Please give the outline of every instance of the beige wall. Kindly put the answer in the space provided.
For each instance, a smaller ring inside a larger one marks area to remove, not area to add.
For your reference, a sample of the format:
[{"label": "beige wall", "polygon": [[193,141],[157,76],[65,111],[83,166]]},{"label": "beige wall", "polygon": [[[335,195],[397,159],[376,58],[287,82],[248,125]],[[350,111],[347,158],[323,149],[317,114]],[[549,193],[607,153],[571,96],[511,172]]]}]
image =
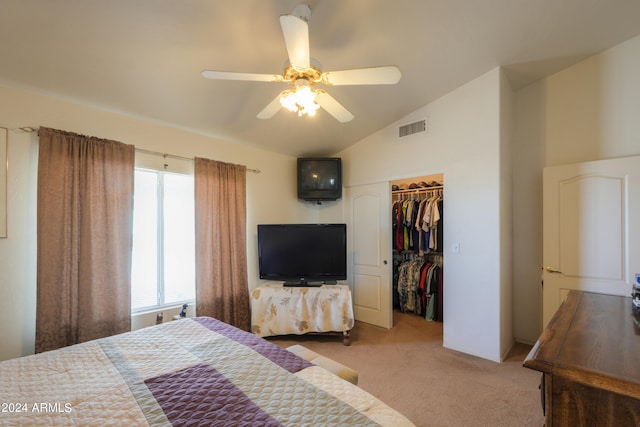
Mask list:
[{"label": "beige wall", "polygon": [[514,313],[515,336],[519,341],[534,342],[542,329],[541,310],[542,226],[542,167],[621,157],[640,154],[640,37],[636,37],[518,91],[515,96],[514,141]]},{"label": "beige wall", "polygon": [[37,135],[20,132],[17,128],[25,126],[44,126],[121,141],[142,148],[188,157],[198,156],[240,164],[261,170],[261,174],[247,173],[248,233],[248,271],[251,288],[258,285],[256,237],[257,223],[280,222],[314,222],[318,216],[317,208],[299,202],[296,197],[295,158],[272,153],[240,144],[234,144],[184,130],[78,104],[23,90],[0,86],[0,126],[9,128],[8,238],[0,241],[0,360],[31,354],[34,348],[36,290],[36,219]]},{"label": "beige wall", "polygon": [[[501,165],[503,161],[501,141],[501,86],[504,80],[500,69],[495,69],[461,87],[339,153],[345,166],[344,177],[345,187],[442,173],[445,181],[444,220],[444,346],[497,361],[510,346],[513,339],[511,318],[510,275],[510,255],[502,252],[500,246],[510,239],[511,228],[504,229],[501,224],[510,224],[509,217],[511,213],[510,196],[502,197],[500,192],[503,173],[508,173],[508,167]],[[398,139],[398,126],[427,118],[428,131]],[[458,253],[451,250],[454,243],[461,249]],[[501,257],[505,257],[506,269],[501,268]]]},{"label": "beige wall", "polygon": [[[467,195],[484,194],[489,190],[478,183],[491,181],[481,175],[473,177],[476,168],[500,167],[500,195],[490,209],[502,222],[495,230],[500,236],[500,257],[510,263],[496,266],[500,284],[495,284],[498,295],[490,294],[501,302],[496,309],[501,319],[490,319],[492,331],[478,330],[482,341],[498,333],[499,346],[486,345],[479,351],[469,350],[475,340],[462,337],[474,326],[457,320],[445,324],[445,330],[456,328],[453,347],[486,357],[499,347],[504,350],[510,340],[508,323],[512,324],[511,332],[516,341],[534,344],[542,330],[541,268],[542,264],[542,169],[547,166],[640,154],[640,41],[639,36],[513,93],[502,76],[498,78],[500,89],[486,84],[489,73],[417,111],[341,153],[345,160],[345,184],[353,185],[387,181],[421,175],[445,172],[448,216],[479,226],[478,219],[463,211],[477,208],[476,204],[459,202],[452,214],[450,202],[455,199],[464,200]],[[467,256],[465,240],[473,239],[474,233],[467,234],[465,227],[453,227],[449,219],[445,240],[445,250],[450,250],[453,242],[460,243],[464,256],[445,255],[447,285],[463,288],[463,281],[479,276],[474,274],[474,264]],[[417,134],[402,140],[397,139],[397,126],[427,118],[428,134]],[[500,98],[499,118],[495,117],[495,105],[481,104],[493,95]],[[452,196],[451,178],[460,186]],[[454,280],[451,270],[452,265],[459,267]],[[486,259],[487,253],[477,252],[478,259]],[[493,147],[490,141],[495,137],[500,146]],[[497,126],[499,137],[491,128]]]},{"label": "beige wall", "polygon": [[639,36],[554,75],[537,85],[540,93],[544,100],[544,128],[545,165],[548,166],[627,156],[640,153],[640,128],[638,120],[640,115],[640,36]]},{"label": "beige wall", "polygon": [[[509,292],[513,292],[513,334],[518,341],[535,342],[541,330],[541,301],[542,167],[547,166],[640,154],[640,38],[635,38],[514,93],[512,101],[501,70],[493,70],[340,153],[344,160],[345,185],[356,185],[440,173],[445,173],[447,206],[446,251],[455,243],[460,244],[460,254],[446,254],[446,280],[450,287],[447,306],[445,345],[490,359],[499,359],[509,340]],[[190,157],[196,155],[245,165],[263,170],[260,175],[248,174],[248,240],[250,286],[258,285],[255,226],[259,223],[288,222],[343,221],[341,201],[318,205],[297,201],[295,194],[295,158],[283,156],[111,112],[83,106],[22,90],[0,86],[0,126],[9,128],[8,238],[0,241],[0,360],[32,353],[35,327],[35,200],[37,156],[37,136],[16,131],[21,126],[45,126],[123,141],[143,148]],[[427,117],[428,132],[397,140],[397,126]],[[512,204],[512,237],[509,228],[507,204]],[[469,312],[463,302],[470,302],[482,308]],[[512,260],[508,259],[508,242],[512,241]],[[505,157],[512,158],[512,165],[505,164]],[[513,269],[510,289],[509,267]]]},{"label": "beige wall", "polygon": [[500,321],[500,346],[502,360],[506,357],[514,341],[514,321],[513,312],[514,296],[513,273],[513,166],[512,158],[513,154],[513,117],[514,93],[504,73],[500,72],[499,141],[500,170],[499,177],[499,206],[500,224],[499,228],[500,238]]}]

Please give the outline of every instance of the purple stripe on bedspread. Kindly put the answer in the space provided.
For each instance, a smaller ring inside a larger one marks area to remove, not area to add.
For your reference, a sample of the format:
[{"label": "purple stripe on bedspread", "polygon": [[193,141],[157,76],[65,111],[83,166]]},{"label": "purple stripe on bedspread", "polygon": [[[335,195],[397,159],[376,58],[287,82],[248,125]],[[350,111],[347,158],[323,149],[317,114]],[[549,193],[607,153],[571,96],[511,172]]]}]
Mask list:
[{"label": "purple stripe on bedspread", "polygon": [[207,364],[199,364],[180,371],[166,374],[153,378],[147,379],[145,383],[173,426],[280,426],[281,424],[251,401],[244,393],[217,371]]},{"label": "purple stripe on bedspread", "polygon": [[292,373],[297,372],[305,368],[314,365],[289,351],[259,337],[213,318],[207,317],[195,317],[193,320],[210,329],[250,348]]}]

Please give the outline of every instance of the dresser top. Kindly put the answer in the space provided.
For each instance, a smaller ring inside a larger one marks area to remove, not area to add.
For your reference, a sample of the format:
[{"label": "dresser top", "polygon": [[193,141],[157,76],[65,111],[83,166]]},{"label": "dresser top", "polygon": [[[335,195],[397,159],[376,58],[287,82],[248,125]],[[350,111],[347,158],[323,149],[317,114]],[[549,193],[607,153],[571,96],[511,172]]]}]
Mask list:
[{"label": "dresser top", "polygon": [[615,296],[575,291],[571,291],[546,328],[524,362],[524,366],[539,371],[568,378],[580,383],[640,398],[640,314],[633,309],[631,297]]}]

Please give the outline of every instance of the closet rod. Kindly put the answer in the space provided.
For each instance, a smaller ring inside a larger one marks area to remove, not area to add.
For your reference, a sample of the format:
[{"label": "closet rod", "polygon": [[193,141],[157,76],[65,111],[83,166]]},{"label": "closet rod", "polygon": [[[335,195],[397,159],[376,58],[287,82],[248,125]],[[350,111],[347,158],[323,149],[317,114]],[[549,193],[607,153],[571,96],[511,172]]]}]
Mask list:
[{"label": "closet rod", "polygon": [[[144,149],[136,148],[135,150],[142,153],[159,156],[166,158],[170,158],[179,160],[192,161],[194,160],[194,158],[186,157],[170,154],[153,151]],[[35,127],[25,126],[16,129],[26,133],[31,133],[38,132],[39,128]],[[260,169],[247,168],[246,170],[257,174],[261,173]]]},{"label": "closet rod", "polygon": [[433,191],[443,190],[444,186],[434,186],[432,187],[425,187],[417,188],[402,190],[394,190],[393,189],[392,194],[412,194],[410,193],[418,194]]}]

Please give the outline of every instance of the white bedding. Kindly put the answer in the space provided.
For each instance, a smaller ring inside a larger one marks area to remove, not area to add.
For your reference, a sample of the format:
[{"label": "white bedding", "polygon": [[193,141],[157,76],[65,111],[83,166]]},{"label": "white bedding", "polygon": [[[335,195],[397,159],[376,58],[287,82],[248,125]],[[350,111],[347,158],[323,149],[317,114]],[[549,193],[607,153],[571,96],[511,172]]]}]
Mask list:
[{"label": "white bedding", "polygon": [[404,416],[356,386],[263,339],[210,318],[194,318],[170,322],[145,329],[0,363],[0,424],[21,426],[86,425],[222,425],[336,425],[373,425],[408,426],[412,425]]}]

